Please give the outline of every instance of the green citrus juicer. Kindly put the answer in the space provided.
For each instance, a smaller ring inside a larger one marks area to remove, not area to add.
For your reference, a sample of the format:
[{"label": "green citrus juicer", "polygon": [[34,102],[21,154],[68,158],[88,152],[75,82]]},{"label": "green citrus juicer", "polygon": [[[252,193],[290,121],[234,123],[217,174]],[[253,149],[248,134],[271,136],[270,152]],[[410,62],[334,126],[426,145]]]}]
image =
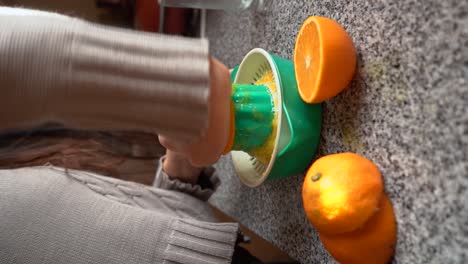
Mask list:
[{"label": "green citrus juicer", "polygon": [[235,130],[233,142],[228,148],[231,152],[234,167],[241,181],[248,186],[255,187],[267,180],[282,178],[301,173],[310,165],[318,145],[321,127],[321,104],[306,104],[301,98],[298,92],[293,63],[288,60],[272,55],[260,48],[255,48],[247,54],[239,66],[235,67],[231,74],[233,89],[232,95]]},{"label": "green citrus juicer", "polygon": [[[265,143],[271,138],[274,131],[274,124],[276,112],[274,105],[274,95],[270,87],[274,87],[274,83],[272,84],[267,79],[272,74],[265,71],[261,74],[267,77],[262,79],[255,77],[253,84],[232,84],[232,98],[234,114],[234,123],[235,129],[234,138],[230,149],[235,150],[241,150],[248,152],[256,153],[260,150],[264,148]],[[267,163],[268,158],[263,158],[263,162]],[[262,82],[265,78],[266,82]],[[271,76],[269,79],[272,80]]]}]

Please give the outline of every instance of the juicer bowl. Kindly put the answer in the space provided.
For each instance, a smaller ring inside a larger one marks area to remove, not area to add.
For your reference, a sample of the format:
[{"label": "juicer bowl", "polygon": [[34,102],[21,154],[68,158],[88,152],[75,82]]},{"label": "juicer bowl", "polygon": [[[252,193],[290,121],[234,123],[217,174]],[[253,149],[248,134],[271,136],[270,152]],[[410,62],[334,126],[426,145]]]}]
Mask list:
[{"label": "juicer bowl", "polygon": [[272,55],[260,48],[255,48],[245,56],[240,65],[231,72],[231,79],[234,84],[243,84],[253,83],[258,68],[267,65],[273,73],[276,85],[277,108],[277,127],[274,147],[271,153],[268,164],[262,164],[256,158],[243,151],[231,151],[234,167],[241,181],[249,187],[257,187],[266,180],[283,178],[304,172],[312,161],[319,142],[322,117],[321,104],[308,104],[303,101],[298,92],[293,63],[288,60]]}]

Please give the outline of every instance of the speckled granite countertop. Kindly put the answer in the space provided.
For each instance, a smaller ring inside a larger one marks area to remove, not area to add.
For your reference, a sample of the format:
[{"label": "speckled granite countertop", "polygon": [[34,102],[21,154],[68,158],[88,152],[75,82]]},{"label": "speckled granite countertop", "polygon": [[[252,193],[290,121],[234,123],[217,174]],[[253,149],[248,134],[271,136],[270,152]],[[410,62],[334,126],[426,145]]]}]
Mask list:
[{"label": "speckled granite countertop", "polygon": [[[353,39],[358,52],[359,62],[355,79],[347,90],[324,104],[322,137],[317,156],[346,151],[361,153],[378,164],[384,178],[386,190],[393,202],[398,224],[398,241],[394,263],[468,263],[468,109],[468,2],[455,0],[447,1],[421,1],[417,0],[397,1],[340,1],[336,0],[304,1],[274,0],[265,12],[229,13],[217,11],[208,13],[207,34],[210,39],[212,54],[231,66],[237,65],[250,48],[259,47],[291,60],[296,35],[301,24],[309,15],[319,15],[333,18],[345,27]],[[252,189],[242,186],[233,170],[228,156],[216,164],[222,175],[222,185],[210,202],[303,263],[334,263],[322,246],[315,231],[308,223],[302,209],[301,190],[303,175],[266,183],[258,188]]]}]

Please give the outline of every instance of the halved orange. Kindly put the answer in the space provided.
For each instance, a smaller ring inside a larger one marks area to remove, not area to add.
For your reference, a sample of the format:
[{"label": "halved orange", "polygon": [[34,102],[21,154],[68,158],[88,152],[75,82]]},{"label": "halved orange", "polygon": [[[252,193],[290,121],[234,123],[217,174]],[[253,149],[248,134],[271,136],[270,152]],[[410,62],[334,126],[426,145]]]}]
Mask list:
[{"label": "halved orange", "polygon": [[397,238],[397,228],[394,213],[391,202],[385,193],[379,205],[378,211],[367,221],[363,227],[350,233],[334,235],[328,235],[320,233],[320,238],[324,246],[335,259],[342,264],[383,264],[388,263],[395,249]]},{"label": "halved orange", "polygon": [[320,103],[335,96],[345,88],[353,78],[356,64],[356,53],[351,39],[345,30],[335,21],[324,17],[312,16],[305,20],[297,35],[294,53],[294,60],[295,72],[299,93],[302,99],[308,103]]}]

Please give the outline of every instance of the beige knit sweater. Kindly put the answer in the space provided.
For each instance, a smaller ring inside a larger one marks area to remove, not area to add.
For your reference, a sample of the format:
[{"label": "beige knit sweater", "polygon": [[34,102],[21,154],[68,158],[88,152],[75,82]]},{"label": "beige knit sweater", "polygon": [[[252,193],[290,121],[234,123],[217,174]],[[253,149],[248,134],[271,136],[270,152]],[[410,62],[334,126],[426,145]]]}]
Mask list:
[{"label": "beige knit sweater", "polygon": [[197,138],[207,125],[207,105],[209,93],[209,74],[208,41],[204,39],[193,39],[138,32],[98,25],[57,14],[22,9],[0,8],[0,130],[29,127],[45,122],[60,122],[70,127],[84,129],[118,129],[163,132],[181,140]]},{"label": "beige knit sweater", "polygon": [[[207,124],[207,103],[209,95],[209,77],[208,44],[206,40],[182,38],[135,32],[92,24],[81,20],[60,15],[29,10],[0,7],[0,132],[31,127],[44,122],[59,122],[71,127],[82,129],[131,129],[165,133],[192,141],[200,135]],[[205,202],[217,182],[212,171],[200,176],[208,181],[202,185],[192,185],[171,179],[159,168],[153,188],[78,171],[66,171],[52,166],[11,170],[0,170],[0,263],[116,263],[167,263],[203,264],[216,263],[230,263],[238,231],[238,225],[234,223],[214,223]]]}]

